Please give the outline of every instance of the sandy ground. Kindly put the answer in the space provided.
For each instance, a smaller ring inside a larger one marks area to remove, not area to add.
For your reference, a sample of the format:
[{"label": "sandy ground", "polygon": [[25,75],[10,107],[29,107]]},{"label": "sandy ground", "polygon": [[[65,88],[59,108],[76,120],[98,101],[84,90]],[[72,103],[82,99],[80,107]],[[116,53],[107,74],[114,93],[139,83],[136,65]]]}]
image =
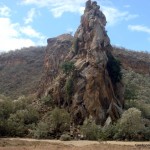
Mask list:
[{"label": "sandy ground", "polygon": [[30,139],[12,138],[4,138],[0,139],[0,150],[150,150],[150,142],[127,142],[109,141],[105,142],[91,141],[68,141],[50,140],[40,140]]}]

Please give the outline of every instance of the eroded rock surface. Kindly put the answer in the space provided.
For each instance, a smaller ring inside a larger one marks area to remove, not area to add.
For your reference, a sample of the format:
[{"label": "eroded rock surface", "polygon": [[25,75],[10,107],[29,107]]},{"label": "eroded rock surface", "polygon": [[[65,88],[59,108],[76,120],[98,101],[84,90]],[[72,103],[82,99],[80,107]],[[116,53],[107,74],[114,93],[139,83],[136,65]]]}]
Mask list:
[{"label": "eroded rock surface", "polygon": [[[46,55],[52,57],[47,59],[47,70],[56,70],[56,74],[50,75],[49,85],[45,91],[45,94],[49,94],[53,99],[54,103],[60,107],[65,107],[71,114],[74,124],[82,124],[85,118],[92,117],[96,122],[98,124],[104,125],[109,119],[109,122],[117,120],[120,117],[124,103],[123,98],[123,86],[121,82],[113,83],[110,77],[107,69],[108,57],[111,53],[112,48],[110,42],[110,40],[105,29],[106,24],[106,20],[105,16],[100,9],[100,7],[95,1],[87,0],[86,5],[84,13],[81,17],[81,23],[76,32],[74,36],[73,45],[69,53],[66,57],[59,51],[55,56],[51,55]],[[75,66],[75,70],[69,74],[64,73],[58,69],[60,62],[64,59],[68,62],[73,62]],[[66,90],[66,82],[67,84],[69,79],[69,82],[73,81],[71,89],[73,88],[71,93],[68,97]],[[57,56],[62,55],[62,58]],[[52,40],[49,40],[48,42],[48,43]]]}]

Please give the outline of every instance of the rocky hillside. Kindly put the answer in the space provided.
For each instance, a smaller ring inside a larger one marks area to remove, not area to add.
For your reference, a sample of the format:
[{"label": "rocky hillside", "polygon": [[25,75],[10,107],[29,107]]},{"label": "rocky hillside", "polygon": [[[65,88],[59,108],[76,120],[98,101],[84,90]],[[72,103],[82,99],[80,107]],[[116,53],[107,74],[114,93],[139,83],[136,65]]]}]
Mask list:
[{"label": "rocky hillside", "polygon": [[[73,45],[66,57],[66,52],[62,53],[60,47],[58,50],[55,49],[52,54],[51,47],[53,39],[49,39],[47,48],[46,67],[46,74],[48,77],[42,82],[46,84],[47,88],[42,91],[39,95],[50,96],[55,104],[57,106],[66,108],[71,114],[73,120],[75,124],[82,124],[85,119],[91,117],[99,124],[104,125],[102,124],[108,123],[117,119],[120,117],[124,103],[123,95],[124,89],[121,79],[120,65],[118,61],[115,59],[111,53],[112,49],[109,38],[106,31],[105,32],[106,19],[96,2],[92,2],[89,0],[86,4],[85,10],[83,15],[81,18],[81,23],[77,30],[73,39]],[[66,39],[63,44],[63,47],[69,47]],[[64,62],[62,65],[61,70],[59,65],[63,60]],[[58,52],[58,54],[55,50],[60,51]],[[47,87],[47,83],[49,84]]]},{"label": "rocky hillside", "polygon": [[[47,68],[48,60],[48,59],[51,53],[55,53],[59,54],[59,55],[63,52],[66,56],[72,46],[73,40],[73,36],[68,36],[71,38],[66,38],[66,34],[54,38],[52,38],[51,37],[51,44],[48,44],[49,48],[41,47],[36,47],[24,48],[20,50],[13,51],[6,53],[1,54],[0,57],[0,94],[14,98],[18,97],[22,95],[27,95],[32,92],[34,92],[38,89],[39,85],[39,81],[41,81],[41,77],[43,79],[42,80],[40,87],[43,86],[43,88],[39,89],[39,93],[47,87],[49,83],[43,82],[45,79],[45,81],[50,79],[46,79],[50,77],[48,75],[49,73]],[[150,61],[150,53],[132,51],[124,48],[113,47],[113,52],[112,50],[113,55],[121,61],[122,67],[122,68],[126,70],[126,73],[130,74],[130,72],[134,72],[136,74],[141,74],[142,77],[143,75],[143,79],[146,79],[150,73],[150,69],[149,65]],[[64,40],[68,43],[68,47],[61,47]],[[62,50],[62,52],[60,53],[58,53],[60,46]],[[61,57],[56,55],[55,54],[56,61],[59,57]],[[55,44],[55,48],[51,45]]]},{"label": "rocky hillside", "polygon": [[120,60],[124,69],[128,70],[132,70],[137,73],[144,74],[149,74],[150,76],[150,54],[142,52],[130,51],[124,48],[122,48],[114,47],[113,50],[114,48],[113,52],[114,56]]},{"label": "rocky hillside", "polygon": [[44,58],[45,52],[45,48],[43,47],[31,47],[29,48],[24,48],[21,50],[12,51],[8,53],[4,53],[0,55],[0,94],[2,94],[6,96],[10,96],[13,99],[23,95],[27,95],[28,94],[36,91],[36,88],[41,78],[43,70]]}]

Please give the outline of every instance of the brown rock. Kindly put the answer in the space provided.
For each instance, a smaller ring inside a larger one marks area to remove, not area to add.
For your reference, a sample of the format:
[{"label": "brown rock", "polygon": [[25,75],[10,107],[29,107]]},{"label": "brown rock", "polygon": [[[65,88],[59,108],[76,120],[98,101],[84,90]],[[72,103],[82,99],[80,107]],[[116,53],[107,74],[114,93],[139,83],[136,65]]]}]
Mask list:
[{"label": "brown rock", "polygon": [[[48,88],[46,93],[50,93],[57,105],[61,107],[65,107],[71,114],[73,120],[75,124],[82,124],[86,117],[92,116],[98,125],[99,124],[104,125],[106,121],[108,122],[117,120],[120,117],[124,103],[123,96],[123,91],[122,89],[123,85],[118,83],[114,85],[108,73],[107,66],[108,59],[107,54],[110,54],[112,49],[109,38],[105,30],[106,20],[105,16],[99,9],[99,7],[96,2],[92,2],[89,0],[86,3],[86,7],[83,15],[81,18],[81,24],[77,30],[74,37],[75,42],[74,46],[76,50],[71,50],[71,51],[66,58],[68,62],[69,61],[74,62],[75,67],[75,71],[68,75],[63,74],[59,68],[59,64],[64,60],[65,56],[62,52],[61,49],[56,52],[54,51],[55,55],[50,54],[46,58],[47,66],[47,70],[55,70],[56,74],[49,75],[49,78],[51,78]],[[73,92],[70,96],[70,99],[66,99],[66,95],[65,86],[66,82],[69,78],[73,78]],[[65,46],[67,47],[65,42]],[[62,55],[61,57],[58,55]]]}]

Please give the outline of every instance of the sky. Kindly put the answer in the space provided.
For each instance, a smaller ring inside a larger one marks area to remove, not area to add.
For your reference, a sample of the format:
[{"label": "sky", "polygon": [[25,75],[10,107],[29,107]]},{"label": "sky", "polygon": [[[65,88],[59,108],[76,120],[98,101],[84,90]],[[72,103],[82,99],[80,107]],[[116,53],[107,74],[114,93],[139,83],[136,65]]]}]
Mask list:
[{"label": "sky", "polygon": [[[76,30],[80,23],[80,18],[83,13],[86,0],[0,0],[0,52],[18,49],[25,47],[34,46],[46,46],[48,38],[52,38],[65,33],[70,33],[74,34]],[[111,44],[133,50],[140,51],[145,51],[150,52],[150,21],[149,17],[150,11],[150,0],[97,0],[101,10],[102,10],[106,17],[107,21],[106,29],[111,41]]]}]

